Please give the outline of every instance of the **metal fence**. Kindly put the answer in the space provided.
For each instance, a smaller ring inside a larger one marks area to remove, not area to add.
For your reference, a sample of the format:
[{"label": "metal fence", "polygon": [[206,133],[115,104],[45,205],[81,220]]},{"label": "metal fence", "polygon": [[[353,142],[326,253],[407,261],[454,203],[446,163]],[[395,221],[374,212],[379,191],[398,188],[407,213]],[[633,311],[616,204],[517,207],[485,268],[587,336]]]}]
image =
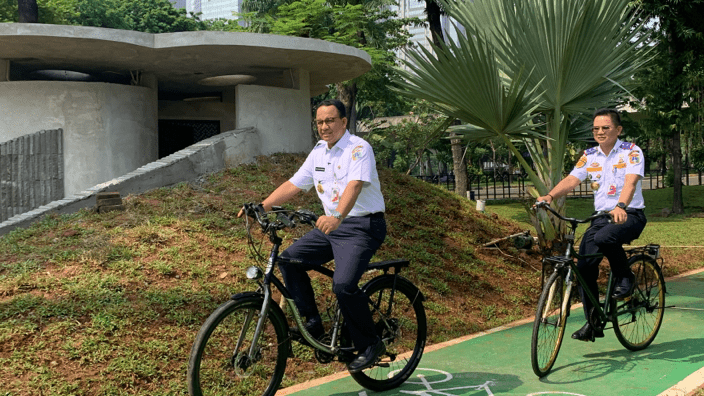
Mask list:
[{"label": "metal fence", "polygon": [[24,213],[55,200],[62,199],[64,195],[63,140],[63,133],[62,129],[42,131],[24,136],[0,144],[0,222],[18,214]]},{"label": "metal fence", "polygon": [[[472,175],[468,177],[468,197],[472,200],[496,200],[527,199],[531,198],[526,189],[533,185],[524,175],[489,175]],[[642,189],[651,190],[665,188],[665,175],[658,171],[646,173],[642,181]],[[449,190],[455,190],[454,174],[438,176],[414,176],[417,178],[443,187]],[[703,172],[691,172],[685,168],[682,180],[684,185],[702,185]],[[576,197],[592,197],[593,193],[588,182],[583,182],[568,195]]]}]

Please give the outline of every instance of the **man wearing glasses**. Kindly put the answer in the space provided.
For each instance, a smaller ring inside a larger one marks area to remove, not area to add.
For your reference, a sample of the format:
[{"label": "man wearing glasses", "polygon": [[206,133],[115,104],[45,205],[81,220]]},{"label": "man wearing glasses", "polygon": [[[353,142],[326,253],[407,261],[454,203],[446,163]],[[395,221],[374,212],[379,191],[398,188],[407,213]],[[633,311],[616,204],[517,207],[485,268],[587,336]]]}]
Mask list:
[{"label": "man wearing glasses", "polygon": [[349,133],[346,129],[347,120],[344,106],[339,100],[326,100],[317,107],[315,120],[321,141],[316,144],[304,163],[294,176],[280,186],[261,203],[267,212],[274,206],[282,204],[301,191],[314,187],[325,209],[325,215],[318,218],[316,228],[297,241],[282,253],[280,257],[293,262],[280,265],[287,288],[294,294],[294,300],[302,316],[306,318],[306,329],[316,338],[324,334],[324,328],[315,301],[314,293],[305,267],[294,262],[298,261],[315,265],[321,265],[334,259],[336,265],[333,281],[333,291],[336,295],[352,340],[359,353],[348,365],[349,372],[355,373],[373,365],[385,351],[385,346],[377,334],[365,295],[357,285],[373,255],[385,239],[387,226],[384,217],[385,204],[381,191],[372,148],[366,141]]},{"label": "man wearing glasses", "polygon": [[[603,217],[594,220],[583,236],[579,251],[581,255],[601,253],[607,258],[617,281],[613,297],[618,300],[628,297],[632,293],[635,277],[627,265],[627,257],[622,245],[638,238],[645,226],[647,221],[643,212],[644,202],[642,194],[641,179],[644,174],[644,158],[641,149],[633,143],[621,141],[618,138],[622,131],[620,116],[615,109],[600,109],[593,115],[593,136],[598,146],[586,150],[571,173],[561,181],[545,196],[539,197],[537,201],[545,201],[549,203],[571,191],[586,179],[594,193],[595,211],[609,211],[613,219],[613,224]],[[598,296],[597,282],[600,259],[579,259],[578,267],[592,294]],[[591,309],[591,302],[580,288],[587,323],[579,330],[572,335],[573,340],[592,341],[603,336],[603,331],[592,328],[589,323],[589,313]]]}]

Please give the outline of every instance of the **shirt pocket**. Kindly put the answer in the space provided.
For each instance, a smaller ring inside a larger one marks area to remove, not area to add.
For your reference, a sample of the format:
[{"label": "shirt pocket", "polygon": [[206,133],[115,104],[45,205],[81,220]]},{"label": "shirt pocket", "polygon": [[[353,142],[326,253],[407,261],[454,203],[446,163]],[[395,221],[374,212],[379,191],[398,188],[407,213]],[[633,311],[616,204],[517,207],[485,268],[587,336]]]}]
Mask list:
[{"label": "shirt pocket", "polygon": [[346,184],[348,174],[350,170],[351,165],[349,160],[340,159],[334,165],[332,170],[333,172],[333,176],[334,180],[341,184]]}]

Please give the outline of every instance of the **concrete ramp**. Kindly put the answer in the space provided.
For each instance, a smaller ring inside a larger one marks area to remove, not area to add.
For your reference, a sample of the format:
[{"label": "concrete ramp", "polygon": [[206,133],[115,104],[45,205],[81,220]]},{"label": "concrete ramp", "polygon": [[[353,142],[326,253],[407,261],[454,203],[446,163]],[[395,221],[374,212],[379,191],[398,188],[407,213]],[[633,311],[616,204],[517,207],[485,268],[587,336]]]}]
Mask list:
[{"label": "concrete ramp", "polygon": [[17,228],[26,227],[50,213],[72,213],[84,208],[93,207],[96,202],[95,195],[101,192],[119,192],[121,196],[140,193],[153,189],[172,185],[182,182],[193,180],[202,175],[244,163],[252,162],[261,152],[259,134],[255,128],[251,127],[225,132],[201,141],[175,153],[143,166],[121,177],[100,184],[69,197],[53,201],[37,208],[14,216],[0,223],[0,236]]}]

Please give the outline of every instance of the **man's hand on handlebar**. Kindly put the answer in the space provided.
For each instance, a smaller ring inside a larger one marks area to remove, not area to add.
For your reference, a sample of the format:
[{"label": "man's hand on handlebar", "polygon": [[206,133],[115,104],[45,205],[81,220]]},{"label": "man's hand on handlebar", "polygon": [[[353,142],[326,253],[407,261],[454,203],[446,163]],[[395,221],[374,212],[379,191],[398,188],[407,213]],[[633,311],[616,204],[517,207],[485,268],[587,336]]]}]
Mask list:
[{"label": "man's hand on handlebar", "polygon": [[611,215],[614,223],[617,224],[624,224],[626,221],[628,216],[626,211],[625,210],[618,207],[615,208],[609,212]]}]

